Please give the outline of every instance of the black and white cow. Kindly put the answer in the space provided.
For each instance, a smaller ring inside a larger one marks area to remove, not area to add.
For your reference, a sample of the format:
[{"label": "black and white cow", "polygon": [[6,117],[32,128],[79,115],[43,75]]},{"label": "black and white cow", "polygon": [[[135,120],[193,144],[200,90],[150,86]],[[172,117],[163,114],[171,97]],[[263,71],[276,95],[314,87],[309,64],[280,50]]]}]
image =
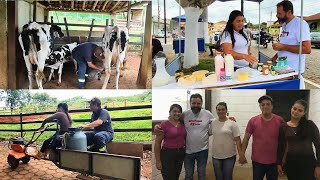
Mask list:
[{"label": "black and white cow", "polygon": [[58,85],[61,85],[61,79],[63,64],[67,62],[72,60],[74,64],[75,68],[75,72],[77,69],[77,63],[72,57],[72,50],[77,46],[77,42],[75,42],[73,43],[64,45],[60,47],[54,51],[49,55],[45,61],[45,67],[47,67],[51,68],[51,71],[48,80],[49,82],[53,76],[54,79],[54,70],[58,69],[59,80],[58,81]]},{"label": "black and white cow", "polygon": [[118,86],[120,74],[120,67],[122,67],[125,59],[126,51],[127,51],[129,38],[128,33],[128,29],[125,27],[120,27],[116,26],[112,27],[108,26],[105,28],[105,32],[103,38],[103,44],[105,56],[104,66],[106,74],[106,75],[102,89],[106,89],[110,77],[111,71],[111,67],[112,57],[115,56],[116,58],[116,74],[117,72],[116,81],[116,89],[118,89]]},{"label": "black and white cow", "polygon": [[61,28],[56,25],[50,26],[46,24],[40,24],[33,22],[23,26],[23,30],[21,34],[20,34],[18,38],[20,45],[22,49],[25,62],[28,72],[29,85],[29,89],[32,89],[33,74],[32,69],[32,64],[37,65],[37,70],[35,75],[37,84],[39,89],[43,89],[42,84],[42,79],[46,80],[44,73],[43,74],[44,69],[45,61],[52,50],[51,43],[52,38],[59,38],[64,36],[61,30]]}]

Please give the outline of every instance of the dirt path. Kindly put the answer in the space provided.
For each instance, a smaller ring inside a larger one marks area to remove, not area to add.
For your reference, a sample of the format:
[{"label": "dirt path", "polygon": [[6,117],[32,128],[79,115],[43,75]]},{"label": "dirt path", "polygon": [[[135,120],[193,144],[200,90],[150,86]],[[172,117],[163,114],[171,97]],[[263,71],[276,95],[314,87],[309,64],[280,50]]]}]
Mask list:
[{"label": "dirt path", "polygon": [[[142,89],[143,87],[138,86],[136,83],[138,75],[141,60],[141,56],[137,53],[132,52],[128,52],[126,59],[127,59],[126,64],[126,69],[120,73],[124,76],[120,78],[119,83],[119,89]],[[61,82],[60,86],[57,85],[58,81],[58,75],[56,70],[55,72],[55,79],[52,80],[43,84],[43,89],[77,89],[77,76],[75,72],[74,65],[72,62],[67,62],[69,63],[64,64],[62,73]],[[86,89],[101,89],[105,75],[103,74],[100,81],[97,77],[92,79],[91,81],[86,83]],[[18,89],[27,89],[29,82],[27,77],[26,68],[24,67],[19,77],[21,77],[18,81]],[[107,89],[115,89],[116,70],[113,68],[111,73],[110,82],[107,87]],[[47,78],[49,77],[50,71],[48,68],[45,68],[45,73]],[[33,83],[33,88],[37,88],[35,79]],[[93,71],[90,75],[94,76],[95,72]],[[99,62],[97,65],[103,66]]]}]

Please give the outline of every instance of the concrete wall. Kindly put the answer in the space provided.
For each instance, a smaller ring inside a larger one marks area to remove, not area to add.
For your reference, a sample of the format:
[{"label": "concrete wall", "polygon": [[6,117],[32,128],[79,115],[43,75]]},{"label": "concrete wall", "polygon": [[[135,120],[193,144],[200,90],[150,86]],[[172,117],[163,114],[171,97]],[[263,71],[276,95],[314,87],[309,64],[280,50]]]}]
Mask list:
[{"label": "concrete wall", "polygon": [[[33,4],[29,2],[25,1],[18,1],[18,10],[19,8],[18,17],[18,29],[20,33],[22,31],[22,27],[23,25],[28,23],[31,21],[33,21]],[[39,22],[44,22],[44,13],[45,11],[43,6],[39,4],[37,4],[36,15],[36,21]]]},{"label": "concrete wall", "polygon": [[312,89],[314,90],[310,90],[310,94],[309,111],[309,115],[308,119],[309,119],[313,120],[318,127],[319,129],[320,127],[320,96],[320,90]]},{"label": "concrete wall", "polygon": [[7,5],[6,1],[0,1],[0,41],[2,45],[2,48],[0,48],[0,89],[6,89],[8,85],[7,68]]},{"label": "concrete wall", "polygon": [[[212,91],[212,108],[211,112],[217,117],[215,108],[217,103],[222,102],[226,102],[227,104],[229,115],[230,116],[235,118],[239,126],[241,135],[241,139],[242,139],[245,133],[245,129],[250,118],[261,113],[259,106],[257,101],[259,97],[266,94],[266,90],[225,90],[221,91],[216,90]],[[247,159],[249,160],[251,155],[251,141],[248,146],[248,150],[246,152]],[[212,152],[210,147],[209,157],[213,157],[212,156]],[[211,158],[210,158],[208,163],[212,164],[211,162]],[[210,139],[210,142],[212,142],[212,139]],[[210,146],[211,148],[211,143]]]}]

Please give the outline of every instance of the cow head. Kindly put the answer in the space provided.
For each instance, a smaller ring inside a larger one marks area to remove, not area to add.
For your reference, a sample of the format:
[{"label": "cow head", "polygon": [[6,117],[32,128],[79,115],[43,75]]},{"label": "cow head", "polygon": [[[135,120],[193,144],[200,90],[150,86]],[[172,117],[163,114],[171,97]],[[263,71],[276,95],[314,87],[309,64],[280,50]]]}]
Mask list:
[{"label": "cow head", "polygon": [[64,37],[64,34],[59,26],[55,25],[52,25],[50,29],[51,32],[53,32],[53,34],[52,38],[60,38]]}]

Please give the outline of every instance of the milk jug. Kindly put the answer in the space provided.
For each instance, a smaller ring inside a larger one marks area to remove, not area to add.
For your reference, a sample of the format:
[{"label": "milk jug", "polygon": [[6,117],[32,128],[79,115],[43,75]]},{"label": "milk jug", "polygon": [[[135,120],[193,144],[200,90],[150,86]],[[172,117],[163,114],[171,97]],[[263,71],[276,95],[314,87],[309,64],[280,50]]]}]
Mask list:
[{"label": "milk jug", "polygon": [[230,51],[228,52],[227,53],[227,54],[224,59],[225,60],[225,64],[226,78],[227,80],[231,80],[234,74],[234,58],[232,56]]},{"label": "milk jug", "polygon": [[220,79],[220,69],[223,68],[224,68],[224,60],[222,56],[221,57],[221,52],[217,51],[216,50],[215,63],[215,74],[217,75],[217,79]]}]

